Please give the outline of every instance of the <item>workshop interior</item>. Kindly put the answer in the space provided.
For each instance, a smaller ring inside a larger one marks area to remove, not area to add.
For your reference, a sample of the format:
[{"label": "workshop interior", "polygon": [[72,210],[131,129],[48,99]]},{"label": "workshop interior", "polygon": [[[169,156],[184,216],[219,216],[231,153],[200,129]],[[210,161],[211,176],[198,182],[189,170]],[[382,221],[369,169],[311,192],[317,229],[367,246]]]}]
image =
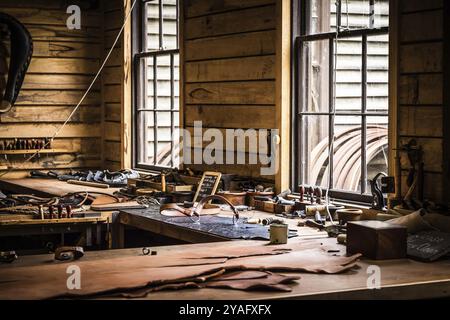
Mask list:
[{"label": "workshop interior", "polygon": [[0,9],[0,300],[89,299],[149,300],[412,299],[450,298],[450,111],[450,63],[450,20],[450,0],[1,0]]}]

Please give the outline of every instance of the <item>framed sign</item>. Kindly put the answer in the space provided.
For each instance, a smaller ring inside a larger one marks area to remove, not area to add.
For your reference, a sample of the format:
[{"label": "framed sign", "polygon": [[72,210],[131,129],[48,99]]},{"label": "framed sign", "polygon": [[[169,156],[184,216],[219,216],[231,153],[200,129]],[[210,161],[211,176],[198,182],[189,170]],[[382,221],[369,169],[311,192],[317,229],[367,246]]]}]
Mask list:
[{"label": "framed sign", "polygon": [[194,203],[199,201],[205,197],[210,195],[214,195],[217,189],[221,179],[221,175],[223,175],[219,172],[204,172],[204,173],[199,184],[195,195],[193,199]]}]

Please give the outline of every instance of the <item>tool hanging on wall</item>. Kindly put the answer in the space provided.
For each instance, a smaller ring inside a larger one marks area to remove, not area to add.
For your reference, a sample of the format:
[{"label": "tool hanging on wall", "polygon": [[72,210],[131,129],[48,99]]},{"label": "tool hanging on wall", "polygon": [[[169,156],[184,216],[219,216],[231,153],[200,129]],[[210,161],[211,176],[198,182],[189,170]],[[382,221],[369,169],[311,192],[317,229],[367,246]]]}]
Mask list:
[{"label": "tool hanging on wall", "polygon": [[[418,145],[416,139],[411,139],[408,143],[403,145],[399,151],[406,152],[410,165],[406,183],[409,188],[403,200],[403,206],[404,208],[416,210],[423,207],[424,203],[424,172],[423,151],[422,147]],[[416,197],[414,200],[414,193],[416,193]]]},{"label": "tool hanging on wall", "polygon": [[50,138],[15,138],[13,139],[6,139],[0,142],[0,151],[3,150],[30,150],[47,149],[45,150],[51,149],[51,143]]}]

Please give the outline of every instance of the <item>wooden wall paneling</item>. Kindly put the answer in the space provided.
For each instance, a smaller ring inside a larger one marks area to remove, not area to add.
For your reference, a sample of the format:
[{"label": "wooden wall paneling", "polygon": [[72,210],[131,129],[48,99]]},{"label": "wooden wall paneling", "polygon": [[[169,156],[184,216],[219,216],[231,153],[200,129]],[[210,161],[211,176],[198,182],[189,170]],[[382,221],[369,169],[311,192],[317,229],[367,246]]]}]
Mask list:
[{"label": "wooden wall paneling", "polygon": [[[444,203],[450,204],[450,126],[448,125],[450,122],[450,111],[448,107],[450,104],[450,63],[448,58],[444,60],[443,66],[444,76],[443,82],[444,92],[443,96],[444,104],[442,120],[443,126],[443,146],[442,144],[443,152],[443,180],[442,184],[443,190],[443,194],[442,199]],[[448,1],[445,1],[444,8],[444,15],[448,19],[444,19],[444,46],[443,48],[444,52],[443,57],[449,57],[450,53],[450,22],[448,18],[450,13],[450,5]]]},{"label": "wooden wall paneling", "polygon": [[220,13],[212,15],[207,15],[186,20],[185,35],[186,40],[192,39],[246,32],[266,30],[275,28],[275,9],[273,5],[260,7],[243,9],[235,11]]},{"label": "wooden wall paneling", "polygon": [[[0,115],[0,138],[35,138],[52,136],[67,118],[86,90],[99,66],[100,58],[102,54],[102,34],[101,22],[102,11],[96,7],[92,7],[92,2],[83,0],[68,1],[64,0],[49,1],[37,0],[3,0],[2,11],[11,14],[27,26],[33,38],[34,48],[32,60],[16,105],[10,112]],[[101,86],[98,82],[68,124],[53,142],[53,148],[68,150],[66,154],[42,155],[33,162],[25,162],[21,156],[0,159],[0,165],[8,165],[18,170],[4,177],[25,177],[30,169],[62,170],[71,168],[76,169],[97,168],[101,166]],[[82,30],[69,30],[66,25],[67,14],[65,9],[72,4],[80,5],[82,9]],[[7,50],[0,50],[0,61],[8,60],[9,43],[5,42]]]},{"label": "wooden wall paneling", "polygon": [[[103,164],[106,169],[115,170],[125,167],[123,150],[124,138],[124,129],[131,121],[124,118],[124,110],[125,106],[124,102],[125,92],[125,71],[124,63],[126,56],[124,48],[128,47],[127,42],[130,42],[130,30],[125,28],[124,33],[120,38],[109,59],[102,74],[103,125]],[[108,53],[112,46],[122,26],[124,20],[125,10],[129,10],[129,3],[125,0],[115,0],[105,3],[103,16],[104,22],[104,56]],[[131,167],[127,163],[126,167]]]},{"label": "wooden wall paneling", "polygon": [[266,31],[261,31],[246,33],[235,34],[217,37],[193,40],[185,43],[186,48],[185,51],[186,52],[185,61],[190,61],[236,57],[271,55],[275,54],[275,41],[276,33],[273,29]]},{"label": "wooden wall paneling", "polygon": [[275,79],[275,59],[273,55],[269,56],[264,56],[224,59],[210,61],[188,62],[185,65],[186,74],[185,81],[189,83],[193,82],[216,81],[259,80],[271,80]]},{"label": "wooden wall paneling", "polygon": [[249,106],[241,105],[185,105],[186,117],[185,122],[186,126],[193,126],[195,121],[201,120],[203,124],[203,127],[214,128],[235,128],[250,129],[254,128],[267,129],[276,128],[276,122],[273,116],[276,108],[272,105],[247,105]]},{"label": "wooden wall paneling", "polygon": [[[444,58],[445,54],[444,29],[442,1],[419,2],[400,0],[400,20],[398,46],[399,57],[398,114],[398,137],[400,145],[407,143],[411,139],[415,139],[424,151],[425,187],[426,193],[425,197],[433,201],[440,202],[444,200],[443,175],[447,163],[444,148],[446,127],[444,120],[445,105],[444,94],[446,90],[444,84]],[[407,190],[405,178],[410,165],[406,153],[401,153],[402,183],[401,191],[404,195]]]},{"label": "wooden wall paneling", "polygon": [[241,81],[239,82],[215,82],[193,83],[186,83],[185,88],[185,102],[191,104],[236,104],[275,105],[275,85],[274,81],[253,81],[249,82]]},{"label": "wooden wall paneling", "polygon": [[[195,121],[202,121],[204,131],[208,128],[219,130],[224,136],[228,129],[255,129],[257,133],[262,129],[272,129],[278,126],[276,111],[278,101],[276,97],[277,61],[276,38],[278,33],[277,26],[276,5],[278,1],[266,0],[237,1],[233,0],[217,1],[196,0],[183,2],[181,29],[182,39],[181,47],[182,85],[182,111],[183,126],[193,135],[193,126]],[[245,176],[260,177],[261,164],[208,164],[184,165],[197,170],[216,170],[226,173],[233,173]],[[248,160],[251,150],[247,140],[245,147],[231,150],[225,144],[222,150],[218,150],[224,157],[241,155]],[[202,144],[186,150],[192,155],[194,151],[201,152],[211,143],[204,140]],[[273,175],[264,178],[275,180]],[[267,141],[267,135],[263,140]]]},{"label": "wooden wall paneling", "polygon": [[262,6],[276,3],[275,0],[249,0],[245,1],[237,0],[210,1],[199,0],[191,0],[187,1],[186,12],[186,17],[190,18],[209,14],[214,13],[218,13],[226,11],[243,9],[251,7]]}]

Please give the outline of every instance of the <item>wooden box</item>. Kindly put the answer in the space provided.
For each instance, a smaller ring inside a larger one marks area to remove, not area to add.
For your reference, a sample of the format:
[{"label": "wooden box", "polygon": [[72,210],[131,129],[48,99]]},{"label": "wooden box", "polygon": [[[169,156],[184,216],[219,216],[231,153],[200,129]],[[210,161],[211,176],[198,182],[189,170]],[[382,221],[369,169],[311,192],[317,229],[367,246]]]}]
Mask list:
[{"label": "wooden box", "polygon": [[407,228],[402,226],[395,225],[384,222],[371,220],[369,221],[355,221],[347,223],[347,254],[361,253],[365,257],[375,260],[396,259],[406,258],[407,249]]},{"label": "wooden box", "polygon": [[280,204],[276,204],[275,207],[275,213],[279,214],[283,214],[284,213],[289,214],[293,212],[294,210],[294,205],[288,205]]},{"label": "wooden box", "polygon": [[275,205],[277,205],[273,202],[269,201],[264,201],[264,211],[270,213],[274,213],[275,211]]}]

